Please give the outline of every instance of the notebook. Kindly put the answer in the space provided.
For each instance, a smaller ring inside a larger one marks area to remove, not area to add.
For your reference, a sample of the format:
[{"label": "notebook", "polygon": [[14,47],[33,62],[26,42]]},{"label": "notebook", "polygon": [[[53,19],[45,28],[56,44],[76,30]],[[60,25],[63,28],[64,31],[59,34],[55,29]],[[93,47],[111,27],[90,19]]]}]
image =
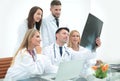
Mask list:
[{"label": "notebook", "polygon": [[64,81],[73,79],[79,76],[81,71],[82,71],[82,69],[84,62],[83,60],[70,60],[72,61],[64,62],[60,63],[59,68],[57,74],[53,74],[40,77],[48,81]]},{"label": "notebook", "polygon": [[103,21],[98,18],[92,14],[90,13],[89,12],[88,18],[86,23],[82,34],[81,39],[80,45],[91,50],[92,51],[96,51],[96,48],[97,46],[95,41],[97,37],[101,37],[100,36],[103,24]]}]

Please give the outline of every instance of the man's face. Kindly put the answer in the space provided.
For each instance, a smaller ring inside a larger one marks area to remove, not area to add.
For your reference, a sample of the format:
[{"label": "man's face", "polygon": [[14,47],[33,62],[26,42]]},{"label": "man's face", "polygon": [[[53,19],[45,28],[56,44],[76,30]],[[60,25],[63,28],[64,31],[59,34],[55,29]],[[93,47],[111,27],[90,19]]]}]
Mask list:
[{"label": "man's face", "polygon": [[61,5],[53,5],[55,6],[51,6],[50,10],[53,16],[56,16],[54,17],[59,18],[61,13]]},{"label": "man's face", "polygon": [[58,41],[64,44],[68,42],[69,36],[69,32],[63,29],[58,33],[56,34],[57,40]]}]

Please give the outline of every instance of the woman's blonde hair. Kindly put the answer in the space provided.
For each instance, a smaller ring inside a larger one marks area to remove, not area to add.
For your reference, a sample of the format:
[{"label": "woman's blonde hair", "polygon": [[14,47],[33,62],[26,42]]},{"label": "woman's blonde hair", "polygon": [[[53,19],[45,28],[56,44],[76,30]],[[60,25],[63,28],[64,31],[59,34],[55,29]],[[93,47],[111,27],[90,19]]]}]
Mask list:
[{"label": "woman's blonde hair", "polygon": [[32,37],[34,36],[36,32],[40,32],[39,31],[33,28],[34,29],[28,29],[21,44],[17,51],[16,52],[13,58],[12,65],[14,62],[15,58],[20,50],[24,48],[27,48],[28,50],[28,46],[30,42]]},{"label": "woman's blonde hair", "polygon": [[79,40],[78,44],[80,44],[80,34],[77,30],[72,30],[70,33],[69,37],[69,41],[67,46],[72,48],[73,47],[71,39],[74,32],[75,32],[79,33]]}]

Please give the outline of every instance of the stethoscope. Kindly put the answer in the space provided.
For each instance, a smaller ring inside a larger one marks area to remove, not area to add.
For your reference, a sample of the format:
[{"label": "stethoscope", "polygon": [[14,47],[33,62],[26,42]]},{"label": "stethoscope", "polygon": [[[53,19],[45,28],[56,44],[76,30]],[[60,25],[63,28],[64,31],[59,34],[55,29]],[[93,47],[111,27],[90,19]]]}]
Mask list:
[{"label": "stethoscope", "polygon": [[[56,54],[55,47],[55,43],[53,46],[54,56],[54,58],[56,58]],[[70,54],[67,50],[65,46],[64,47],[65,51],[68,55],[69,57]]]}]

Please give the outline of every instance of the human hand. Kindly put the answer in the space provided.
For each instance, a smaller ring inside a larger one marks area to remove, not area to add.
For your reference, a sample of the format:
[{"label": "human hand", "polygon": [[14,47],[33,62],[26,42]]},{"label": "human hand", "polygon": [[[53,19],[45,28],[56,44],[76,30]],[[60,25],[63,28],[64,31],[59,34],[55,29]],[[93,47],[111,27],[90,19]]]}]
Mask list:
[{"label": "human hand", "polygon": [[100,47],[101,46],[101,42],[100,37],[97,37],[96,39],[96,43],[97,47]]}]

